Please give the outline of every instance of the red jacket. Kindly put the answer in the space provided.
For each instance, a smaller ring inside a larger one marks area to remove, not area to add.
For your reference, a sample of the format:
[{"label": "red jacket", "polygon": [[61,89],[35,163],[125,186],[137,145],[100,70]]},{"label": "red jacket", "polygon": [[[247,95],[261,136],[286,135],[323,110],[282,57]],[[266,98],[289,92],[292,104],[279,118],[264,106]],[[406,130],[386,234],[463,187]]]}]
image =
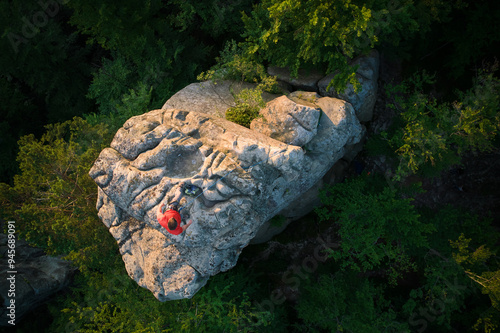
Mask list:
[{"label": "red jacket", "polygon": [[[170,233],[174,235],[178,235],[182,233],[183,230],[180,225],[181,223],[181,217],[179,213],[177,211],[170,209],[171,210],[167,210],[164,214],[158,221],[160,224],[162,226]],[[168,224],[169,219],[173,217],[177,222],[177,228],[173,230],[169,229]]]}]

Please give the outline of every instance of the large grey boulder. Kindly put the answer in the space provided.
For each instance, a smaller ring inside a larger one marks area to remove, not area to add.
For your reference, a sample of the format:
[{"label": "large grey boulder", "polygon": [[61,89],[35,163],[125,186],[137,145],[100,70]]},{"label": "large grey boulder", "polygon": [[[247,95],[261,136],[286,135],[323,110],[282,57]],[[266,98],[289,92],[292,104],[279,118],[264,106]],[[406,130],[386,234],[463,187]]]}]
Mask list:
[{"label": "large grey boulder", "polygon": [[[128,120],[115,136],[110,147],[103,150],[89,173],[99,187],[97,209],[100,217],[117,241],[128,273],[140,285],[150,290],[161,301],[192,297],[206,282],[209,277],[234,267],[242,248],[248,245],[271,218],[288,207],[313,187],[344,154],[346,146],[351,146],[360,140],[363,131],[351,107],[332,98],[324,99],[324,105],[340,105],[336,113],[333,106],[319,118],[319,104],[304,105],[280,96],[282,103],[290,105],[290,109],[282,108],[277,118],[286,123],[293,123],[285,114],[297,120],[295,127],[302,126],[304,121],[313,133],[336,133],[324,144],[320,144],[313,135],[299,142],[303,147],[274,139],[266,127],[252,130],[200,111],[173,109],[155,110]],[[160,204],[170,199],[181,182],[191,183],[205,191],[198,199],[187,197],[181,200],[182,212],[195,222],[184,234],[173,236],[157,223],[156,212]],[[286,141],[291,137],[277,135]]]},{"label": "large grey boulder", "polygon": [[373,111],[377,96],[379,69],[380,62],[379,58],[379,54],[376,50],[372,50],[368,55],[358,57],[351,62],[351,65],[359,66],[356,72],[356,76],[361,85],[361,91],[355,92],[352,84],[348,84],[345,91],[341,93],[337,92],[332,88],[328,89],[328,86],[336,74],[334,73],[326,76],[318,82],[319,93],[323,96],[335,97],[351,103],[355,110],[359,120],[364,122],[372,120],[373,115]]},{"label": "large grey boulder", "polygon": [[[6,260],[9,248],[7,243],[8,237],[4,234],[0,234],[0,257],[5,259],[0,262],[0,271],[2,271],[2,280],[0,284],[0,298],[2,305],[0,309],[0,326],[12,326],[8,321],[13,318],[8,316],[10,313],[11,299],[15,300],[15,310],[14,308],[15,323],[19,323],[19,321],[23,316],[48,300],[51,296],[67,287],[71,283],[73,274],[77,268],[72,267],[71,263],[58,257],[48,256],[40,249],[29,246],[26,241],[17,239],[15,250],[15,270],[10,269]],[[9,297],[10,291],[15,293],[15,297]],[[14,271],[17,273],[8,273]]]}]

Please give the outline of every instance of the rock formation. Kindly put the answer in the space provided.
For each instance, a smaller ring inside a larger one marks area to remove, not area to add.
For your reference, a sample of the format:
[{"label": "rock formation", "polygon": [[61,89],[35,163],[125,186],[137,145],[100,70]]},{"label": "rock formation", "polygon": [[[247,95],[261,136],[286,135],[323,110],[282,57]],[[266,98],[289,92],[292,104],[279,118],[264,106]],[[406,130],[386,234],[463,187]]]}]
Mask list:
[{"label": "rock formation", "polygon": [[[23,316],[34,309],[48,299],[55,293],[63,289],[69,285],[73,274],[75,270],[68,261],[63,260],[59,258],[45,255],[41,249],[28,246],[27,242],[18,239],[16,243],[16,272],[18,273],[13,274],[15,278],[15,321],[17,324]],[[3,280],[0,284],[0,298],[2,305],[0,312],[0,326],[12,326],[8,323],[9,317],[6,315],[10,312],[7,308],[11,299],[7,297],[11,285],[4,275]],[[6,234],[0,234],[0,254],[2,258],[6,258],[8,249],[7,238]],[[0,264],[0,271],[5,272],[10,271],[7,266],[7,260],[3,260]]]},{"label": "rock formation", "polygon": [[376,50],[373,50],[366,55],[355,58],[349,65],[358,66],[356,73],[356,77],[361,85],[361,90],[355,92],[352,85],[348,84],[345,91],[341,93],[337,92],[333,88],[327,89],[330,83],[337,74],[334,73],[324,76],[313,71],[308,71],[300,70],[298,79],[291,77],[290,71],[286,69],[277,67],[272,67],[268,68],[268,74],[277,77],[277,79],[293,90],[303,90],[316,92],[323,96],[335,97],[349,102],[354,108],[357,116],[360,121],[365,122],[370,121],[373,115],[373,110],[376,100],[376,95],[378,86],[379,68],[380,63],[379,54]]},{"label": "rock formation", "polygon": [[[192,297],[206,282],[210,276],[234,267],[242,249],[252,241],[265,241],[282,228],[272,227],[268,221],[277,214],[284,215],[287,223],[311,210],[317,200],[317,192],[325,177],[333,178],[332,167],[347,155],[354,155],[364,131],[351,104],[336,98],[319,96],[316,92],[295,92],[287,96],[266,96],[269,102],[260,112],[260,116],[252,122],[249,129],[223,119],[224,112],[235,102],[231,98],[234,85],[228,82],[218,83],[205,82],[190,85],[175,95],[160,109],[129,119],[116,134],[109,148],[103,150],[89,173],[99,187],[97,207],[99,216],[117,241],[128,273],[138,284],[148,289],[161,301]],[[204,191],[198,198],[186,196],[181,200],[182,214],[193,220],[193,224],[181,235],[173,236],[157,223],[156,213],[160,204],[171,200],[179,184],[184,183],[196,186]]]},{"label": "rock formation", "polygon": [[335,73],[327,76],[318,82],[319,91],[321,95],[335,97],[342,99],[352,104],[360,121],[366,122],[371,120],[373,115],[373,109],[376,101],[378,84],[379,70],[379,55],[376,50],[372,50],[368,55],[359,57],[353,60],[351,65],[359,67],[356,72],[356,76],[361,85],[361,91],[355,92],[352,84],[348,84],[345,91],[341,93],[336,92],[334,89],[327,89],[330,82],[335,77]]}]

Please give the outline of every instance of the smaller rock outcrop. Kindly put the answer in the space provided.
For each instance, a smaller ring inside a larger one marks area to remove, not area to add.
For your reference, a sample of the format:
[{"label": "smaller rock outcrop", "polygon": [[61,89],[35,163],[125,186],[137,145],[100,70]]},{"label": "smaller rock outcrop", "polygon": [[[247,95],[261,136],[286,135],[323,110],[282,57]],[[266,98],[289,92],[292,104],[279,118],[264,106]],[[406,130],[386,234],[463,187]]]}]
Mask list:
[{"label": "smaller rock outcrop", "polygon": [[328,75],[319,81],[318,84],[319,93],[323,96],[335,97],[346,101],[352,104],[356,112],[358,119],[363,122],[370,121],[373,116],[373,110],[377,96],[379,69],[379,55],[376,50],[372,50],[368,55],[359,57],[353,60],[351,65],[355,66],[359,66],[356,72],[356,76],[361,85],[361,91],[355,92],[352,84],[348,84],[345,91],[341,93],[336,92],[333,88],[328,89],[328,86],[336,74],[332,74]]},{"label": "smaller rock outcrop", "polygon": [[[5,275],[13,275],[15,283],[13,286],[15,291],[15,320],[16,324],[27,313],[33,310],[47,300],[54,294],[68,286],[76,269],[69,262],[58,257],[48,256],[40,249],[29,246],[25,241],[17,239],[16,243],[15,254],[15,274],[6,274],[10,270],[7,265],[7,260],[3,260],[0,264],[0,270],[3,276],[0,285],[0,299],[2,306],[0,309],[0,326],[10,326],[7,307],[10,303],[8,296],[11,286],[10,282],[6,279]],[[8,251],[7,235],[0,233],[0,257],[6,258]]]},{"label": "smaller rock outcrop", "polygon": [[378,86],[379,69],[380,63],[378,51],[372,50],[367,55],[359,56],[352,61],[349,65],[358,66],[356,76],[361,85],[361,89],[357,92],[355,92],[352,84],[348,84],[345,91],[341,93],[337,92],[332,88],[328,89],[330,82],[334,79],[337,74],[333,73],[326,75],[313,71],[299,70],[296,78],[292,77],[289,70],[285,68],[275,67],[269,67],[267,71],[269,75],[276,76],[278,81],[284,85],[289,86],[293,94],[299,91],[315,92],[324,97],[334,97],[350,103],[353,107],[360,122],[366,122],[372,119]]}]

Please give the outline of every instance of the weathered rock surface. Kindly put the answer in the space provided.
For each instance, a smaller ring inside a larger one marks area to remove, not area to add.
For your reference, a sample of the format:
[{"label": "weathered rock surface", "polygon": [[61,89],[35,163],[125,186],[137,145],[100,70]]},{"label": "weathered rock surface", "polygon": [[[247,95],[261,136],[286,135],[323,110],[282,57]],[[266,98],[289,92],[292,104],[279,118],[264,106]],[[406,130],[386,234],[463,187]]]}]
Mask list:
[{"label": "weathered rock surface", "polygon": [[[324,183],[333,184],[335,178],[339,179],[339,172],[335,172],[337,165],[342,165],[356,156],[362,146],[360,142],[365,131],[364,127],[360,126],[353,109],[349,103],[335,98],[321,97],[315,93],[297,91],[287,96],[293,101],[291,111],[298,106],[304,109],[320,110],[321,114],[312,139],[304,143],[304,149],[311,155],[317,155],[329,161],[337,161],[324,177],[319,179],[309,190],[303,193],[286,207],[277,214],[286,219],[279,225],[274,225],[271,221],[267,221],[261,228],[251,243],[261,243],[267,241],[285,229],[290,223],[307,214],[315,207],[320,205],[318,194],[320,189]],[[273,127],[276,132],[273,136],[283,138],[287,137],[280,132],[290,133],[287,127],[278,125]],[[354,132],[361,133],[345,143],[344,139],[347,133]],[[343,148],[339,151],[331,148],[341,146]],[[274,115],[276,119],[282,119],[284,116]],[[286,113],[286,109],[282,109],[282,113]]]},{"label": "weathered rock surface", "polygon": [[355,93],[352,84],[348,84],[345,91],[341,93],[336,92],[333,88],[327,89],[330,83],[337,73],[333,73],[325,76],[317,72],[313,71],[299,70],[297,78],[291,77],[289,69],[277,67],[269,67],[267,71],[269,75],[276,76],[279,82],[289,86],[293,90],[297,90],[291,93],[294,94],[298,91],[303,95],[308,95],[303,90],[314,93],[315,92],[324,97],[334,97],[348,102],[353,106],[359,120],[363,122],[370,121],[373,116],[373,111],[376,100],[378,86],[379,68],[380,65],[379,54],[376,50],[372,50],[368,55],[358,57],[350,63],[354,66],[359,66],[356,72],[356,76],[361,85],[361,90]]},{"label": "weathered rock surface", "polygon": [[[176,105],[182,109],[160,109],[129,119],[117,133],[110,147],[103,150],[89,173],[99,186],[98,214],[117,241],[128,273],[140,285],[150,290],[161,301],[190,297],[205,284],[209,277],[234,266],[242,249],[253,239],[268,220],[288,207],[319,182],[328,170],[344,155],[346,146],[352,146],[360,140],[363,130],[350,104],[328,97],[310,101],[297,99],[293,101],[283,95],[262,111],[262,117],[269,122],[267,127],[263,121],[252,130],[205,113],[195,102],[189,101],[184,105],[179,101]],[[159,205],[172,198],[175,188],[182,181],[206,190],[199,199],[186,198],[181,201],[183,215],[188,214],[193,223],[184,234],[173,236],[157,223],[156,214]],[[189,105],[197,111],[188,110]]]},{"label": "weathered rock surface", "polygon": [[[14,276],[15,284],[13,289],[15,293],[15,322],[18,323],[21,318],[27,313],[31,311],[48,299],[55,293],[63,289],[69,285],[75,269],[71,266],[70,262],[61,259],[57,257],[48,256],[40,249],[29,246],[25,241],[16,239],[15,266],[15,274],[6,273],[12,269],[9,269],[7,259],[0,262],[0,270],[2,273],[2,280],[0,284],[0,299],[2,306],[0,309],[0,326],[11,326],[8,322],[11,319],[7,316],[10,310],[6,308],[10,305],[9,291],[11,287],[8,277]],[[0,258],[7,258],[8,250],[7,235],[0,233]]]},{"label": "weathered rock surface", "polygon": [[302,103],[293,101],[286,96],[281,96],[267,103],[266,107],[260,110],[260,116],[252,121],[250,128],[251,129],[266,135],[272,138],[291,145],[302,146],[311,141],[316,134],[319,118],[322,111],[314,105],[308,102]]},{"label": "weathered rock surface", "polygon": [[361,85],[361,91],[355,92],[352,84],[348,84],[346,90],[342,93],[336,92],[333,88],[327,89],[329,84],[336,74],[329,74],[318,82],[319,93],[323,96],[327,96],[336,97],[351,103],[355,110],[357,116],[360,121],[370,121],[373,116],[373,110],[377,96],[379,69],[379,55],[376,50],[372,50],[368,55],[359,57],[353,60],[352,65],[357,65],[359,66],[356,72],[356,76]]},{"label": "weathered rock surface", "polygon": [[[240,92],[244,89],[250,89],[255,88],[255,84],[244,82],[222,81],[215,83],[211,81],[204,81],[206,82],[193,83],[185,87],[175,94],[163,105],[162,109],[177,109],[186,110],[204,113],[213,116],[224,118],[227,109],[235,106],[235,102],[234,95]],[[266,102],[271,100],[278,96],[263,92],[262,97]]]}]

